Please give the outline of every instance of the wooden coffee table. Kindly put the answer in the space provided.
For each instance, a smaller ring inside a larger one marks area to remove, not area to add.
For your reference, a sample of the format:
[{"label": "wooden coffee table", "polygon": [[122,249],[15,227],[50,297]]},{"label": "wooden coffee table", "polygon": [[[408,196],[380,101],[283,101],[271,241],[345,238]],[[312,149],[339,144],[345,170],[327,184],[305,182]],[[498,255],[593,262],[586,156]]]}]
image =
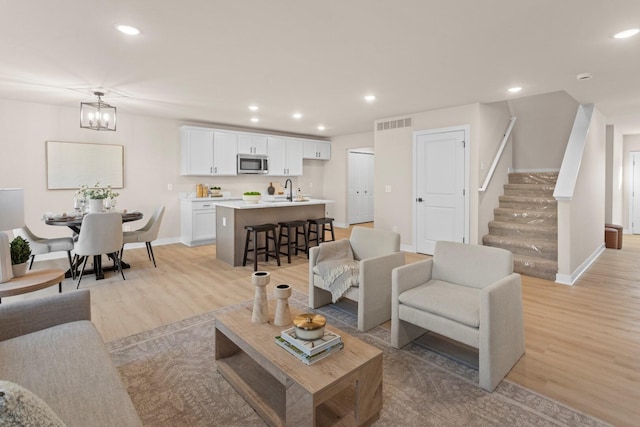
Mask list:
[{"label": "wooden coffee table", "polygon": [[13,277],[10,281],[0,284],[0,303],[2,297],[12,296],[34,291],[58,284],[59,284],[59,292],[62,292],[62,283],[65,277],[65,273],[63,270],[55,269],[47,269],[43,270],[36,270],[27,272],[23,277]]},{"label": "wooden coffee table", "polygon": [[[346,333],[327,324],[327,329],[341,335],[344,345],[344,349],[311,365],[306,365],[274,343],[274,338],[287,328],[273,325],[273,314],[267,324],[251,323],[252,307],[245,307],[217,316],[215,328],[215,357],[219,372],[243,397],[268,424],[278,426],[355,425],[369,425],[378,419],[382,404],[382,352]],[[270,313],[275,313],[275,306],[271,300]],[[301,313],[292,309],[292,317]]]}]

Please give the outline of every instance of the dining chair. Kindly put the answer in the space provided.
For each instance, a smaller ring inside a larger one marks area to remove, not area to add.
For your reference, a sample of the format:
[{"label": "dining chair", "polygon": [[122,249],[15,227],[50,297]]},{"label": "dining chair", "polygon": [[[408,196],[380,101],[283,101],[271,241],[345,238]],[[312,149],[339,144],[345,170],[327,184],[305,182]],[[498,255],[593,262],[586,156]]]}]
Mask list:
[{"label": "dining chair", "polygon": [[13,230],[15,236],[20,236],[28,242],[31,249],[31,254],[29,268],[30,271],[31,269],[36,255],[41,255],[54,252],[65,251],[67,252],[71,275],[73,280],[75,280],[75,269],[72,261],[71,252],[74,248],[74,243],[73,238],[69,237],[49,238],[38,237],[26,225],[21,228]]},{"label": "dining chair", "polygon": [[149,259],[153,261],[154,267],[157,267],[153,251],[151,242],[157,239],[161,222],[165,208],[164,206],[159,206],[154,212],[152,216],[144,227],[134,231],[123,232],[123,243],[120,254],[122,258],[124,248],[124,244],[140,242],[145,242]]},{"label": "dining chair", "polygon": [[82,268],[80,272],[77,284],[77,288],[79,288],[87,261],[90,256],[100,256],[104,254],[112,255],[115,263],[124,280],[126,280],[121,264],[120,259],[119,252],[123,245],[122,220],[121,214],[117,212],[110,213],[91,213],[86,215],[83,219],[77,243],[75,245],[75,255],[81,257],[85,257]]}]

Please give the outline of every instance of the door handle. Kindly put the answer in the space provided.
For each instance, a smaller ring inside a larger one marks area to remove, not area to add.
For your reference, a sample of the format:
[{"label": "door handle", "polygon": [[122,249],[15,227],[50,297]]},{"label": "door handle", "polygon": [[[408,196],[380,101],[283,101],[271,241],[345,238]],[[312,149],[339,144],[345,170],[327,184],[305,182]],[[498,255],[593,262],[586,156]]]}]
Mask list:
[{"label": "door handle", "polygon": [[416,201],[421,203],[422,201],[423,203],[423,198],[419,197],[421,198],[417,198]]}]

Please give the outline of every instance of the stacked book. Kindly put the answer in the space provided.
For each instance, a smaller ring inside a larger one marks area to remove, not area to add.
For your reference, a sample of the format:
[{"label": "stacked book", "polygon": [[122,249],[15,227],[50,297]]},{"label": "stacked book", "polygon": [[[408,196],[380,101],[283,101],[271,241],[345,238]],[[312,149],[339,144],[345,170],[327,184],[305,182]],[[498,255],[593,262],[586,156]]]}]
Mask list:
[{"label": "stacked book", "polygon": [[340,336],[332,332],[325,329],[324,336],[315,340],[304,340],[297,338],[295,331],[295,327],[282,331],[281,335],[275,337],[275,342],[290,353],[295,356],[305,364],[309,365],[323,359],[340,350],[344,347]]}]

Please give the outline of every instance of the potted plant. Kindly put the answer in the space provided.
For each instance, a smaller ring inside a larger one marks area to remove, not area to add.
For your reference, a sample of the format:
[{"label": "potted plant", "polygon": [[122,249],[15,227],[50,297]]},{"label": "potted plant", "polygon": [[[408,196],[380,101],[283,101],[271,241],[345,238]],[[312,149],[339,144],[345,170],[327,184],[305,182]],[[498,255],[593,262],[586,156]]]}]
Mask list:
[{"label": "potted plant", "polygon": [[214,186],[210,188],[211,194],[211,195],[216,197],[220,196],[221,188],[222,187]]},{"label": "potted plant", "polygon": [[[101,187],[99,182],[97,182],[92,188],[85,185],[80,186],[79,190],[77,190],[75,194],[89,201],[89,213],[104,212],[105,203],[105,199],[109,199],[113,200],[120,194],[112,191],[111,186]],[[115,202],[111,204],[115,207]]]},{"label": "potted plant", "polygon": [[256,191],[248,191],[243,194],[243,200],[247,203],[257,203],[260,201],[261,197],[261,193]]},{"label": "potted plant", "polygon": [[13,274],[14,277],[20,277],[26,274],[28,260],[31,255],[31,250],[28,242],[20,236],[16,236],[10,244],[10,252]]}]

